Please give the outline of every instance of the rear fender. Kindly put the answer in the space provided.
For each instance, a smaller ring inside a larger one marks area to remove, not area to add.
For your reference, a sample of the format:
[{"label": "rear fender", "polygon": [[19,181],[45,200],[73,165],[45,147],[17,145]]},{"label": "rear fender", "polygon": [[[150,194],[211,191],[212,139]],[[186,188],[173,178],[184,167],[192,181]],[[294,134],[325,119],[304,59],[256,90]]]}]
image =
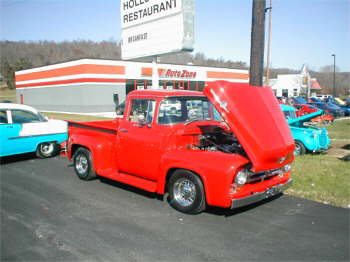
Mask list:
[{"label": "rear fender", "polygon": [[115,143],[109,137],[99,136],[94,136],[79,134],[71,134],[69,139],[68,150],[68,158],[71,160],[74,156],[75,150],[79,147],[84,147],[88,149],[92,154],[94,167],[96,172],[102,169],[111,168],[117,162],[113,160]]}]

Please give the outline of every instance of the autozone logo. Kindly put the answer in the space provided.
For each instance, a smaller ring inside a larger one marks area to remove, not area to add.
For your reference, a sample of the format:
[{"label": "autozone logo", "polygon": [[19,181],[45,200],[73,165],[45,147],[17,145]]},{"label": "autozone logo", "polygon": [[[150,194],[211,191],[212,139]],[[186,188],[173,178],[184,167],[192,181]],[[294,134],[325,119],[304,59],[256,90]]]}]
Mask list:
[{"label": "autozone logo", "polygon": [[178,78],[193,79],[195,78],[197,73],[196,72],[192,72],[184,69],[182,70],[176,70],[166,69],[161,72],[160,77],[169,78],[174,77]]}]

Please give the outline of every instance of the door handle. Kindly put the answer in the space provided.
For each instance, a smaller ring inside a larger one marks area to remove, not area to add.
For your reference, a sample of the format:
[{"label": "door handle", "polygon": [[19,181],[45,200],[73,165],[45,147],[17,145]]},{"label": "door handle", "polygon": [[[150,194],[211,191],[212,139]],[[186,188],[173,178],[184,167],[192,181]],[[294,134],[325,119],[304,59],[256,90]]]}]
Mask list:
[{"label": "door handle", "polygon": [[128,130],[123,128],[122,128],[118,131],[123,132],[128,132]]},{"label": "door handle", "polygon": [[13,126],[7,126],[7,128],[13,128]]}]

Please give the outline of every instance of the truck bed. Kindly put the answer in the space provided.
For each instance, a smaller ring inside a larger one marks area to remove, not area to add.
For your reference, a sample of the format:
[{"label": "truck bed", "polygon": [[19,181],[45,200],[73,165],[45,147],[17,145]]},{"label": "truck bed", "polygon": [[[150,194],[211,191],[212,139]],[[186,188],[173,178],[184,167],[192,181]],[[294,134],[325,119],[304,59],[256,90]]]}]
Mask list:
[{"label": "truck bed", "polygon": [[76,127],[85,129],[89,129],[97,131],[113,133],[116,133],[119,123],[118,119],[114,119],[116,120],[99,121],[87,122],[79,122],[69,121],[68,124],[70,128],[72,127]]}]

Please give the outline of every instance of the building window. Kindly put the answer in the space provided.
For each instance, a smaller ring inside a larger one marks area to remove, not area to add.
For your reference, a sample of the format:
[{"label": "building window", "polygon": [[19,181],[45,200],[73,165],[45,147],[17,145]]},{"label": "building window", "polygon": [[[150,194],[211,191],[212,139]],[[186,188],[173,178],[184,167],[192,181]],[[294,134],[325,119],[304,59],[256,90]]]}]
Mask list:
[{"label": "building window", "polygon": [[284,97],[288,97],[288,89],[282,89],[282,96]]},{"label": "building window", "polygon": [[293,89],[293,96],[298,96],[298,89]]}]

